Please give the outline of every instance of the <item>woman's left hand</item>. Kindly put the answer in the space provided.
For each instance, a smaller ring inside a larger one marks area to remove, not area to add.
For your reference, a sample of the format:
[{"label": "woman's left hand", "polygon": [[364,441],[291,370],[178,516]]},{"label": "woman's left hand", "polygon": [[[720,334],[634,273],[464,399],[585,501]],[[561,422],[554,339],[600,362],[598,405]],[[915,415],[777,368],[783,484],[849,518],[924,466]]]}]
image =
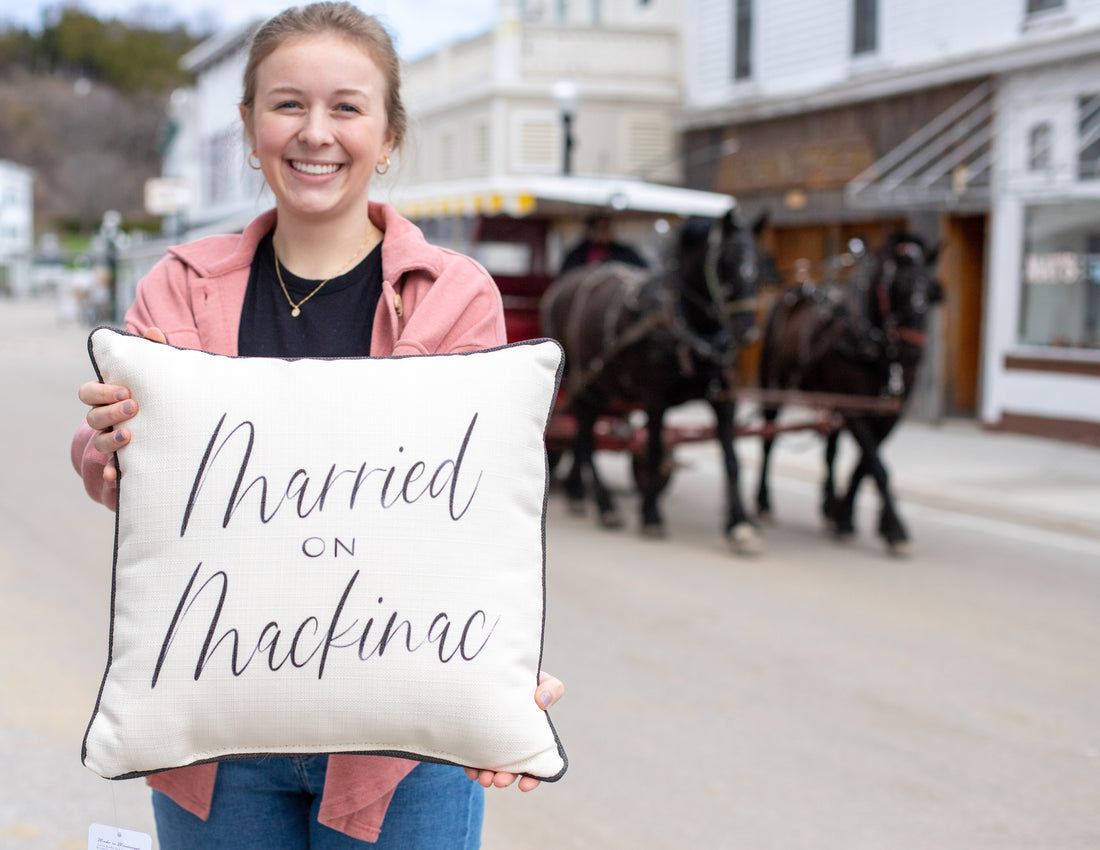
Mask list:
[{"label": "woman's left hand", "polygon": [[[484,787],[507,787],[519,778],[518,789],[524,792],[534,790],[540,784],[540,780],[527,776],[519,776],[513,773],[465,768],[466,774],[471,780],[479,782]],[[564,685],[561,681],[545,672],[541,672],[539,682],[535,695],[535,702],[545,711],[560,699],[564,693]]]}]

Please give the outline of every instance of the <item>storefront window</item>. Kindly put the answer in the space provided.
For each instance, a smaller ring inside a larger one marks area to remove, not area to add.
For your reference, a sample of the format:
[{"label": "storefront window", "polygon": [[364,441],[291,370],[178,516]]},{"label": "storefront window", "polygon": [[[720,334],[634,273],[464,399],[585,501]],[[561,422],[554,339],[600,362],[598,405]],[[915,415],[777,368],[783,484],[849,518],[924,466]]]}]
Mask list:
[{"label": "storefront window", "polygon": [[1090,180],[1100,178],[1100,94],[1078,98],[1078,177],[1082,180]]},{"label": "storefront window", "polygon": [[1029,132],[1028,151],[1028,169],[1033,172],[1046,171],[1050,169],[1052,161],[1053,130],[1050,122],[1042,122],[1033,126]]},{"label": "storefront window", "polygon": [[1022,277],[1019,341],[1024,344],[1068,348],[1100,349],[1100,201],[1029,207],[1026,216]]}]

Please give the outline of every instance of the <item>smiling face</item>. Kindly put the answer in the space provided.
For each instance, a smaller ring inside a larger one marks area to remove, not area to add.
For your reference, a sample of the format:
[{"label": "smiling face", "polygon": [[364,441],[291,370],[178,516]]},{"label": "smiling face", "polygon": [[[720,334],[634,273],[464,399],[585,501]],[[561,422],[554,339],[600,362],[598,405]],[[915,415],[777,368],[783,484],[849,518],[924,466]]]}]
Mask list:
[{"label": "smiling face", "polygon": [[333,34],[301,36],[283,43],[257,66],[255,99],[251,109],[242,107],[242,118],[265,178],[275,196],[281,221],[294,218],[315,222],[366,215],[369,184],[376,166],[387,161],[395,143],[385,109],[387,90],[386,78],[365,50],[352,41]]}]

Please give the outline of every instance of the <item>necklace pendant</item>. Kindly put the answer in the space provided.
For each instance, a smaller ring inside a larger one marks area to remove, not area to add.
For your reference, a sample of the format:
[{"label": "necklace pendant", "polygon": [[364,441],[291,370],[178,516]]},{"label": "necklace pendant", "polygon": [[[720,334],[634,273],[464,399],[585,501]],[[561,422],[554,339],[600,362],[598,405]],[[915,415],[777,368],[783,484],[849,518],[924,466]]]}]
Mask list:
[{"label": "necklace pendant", "polygon": [[297,318],[300,314],[300,309],[296,306],[292,309],[291,314],[291,316]]}]

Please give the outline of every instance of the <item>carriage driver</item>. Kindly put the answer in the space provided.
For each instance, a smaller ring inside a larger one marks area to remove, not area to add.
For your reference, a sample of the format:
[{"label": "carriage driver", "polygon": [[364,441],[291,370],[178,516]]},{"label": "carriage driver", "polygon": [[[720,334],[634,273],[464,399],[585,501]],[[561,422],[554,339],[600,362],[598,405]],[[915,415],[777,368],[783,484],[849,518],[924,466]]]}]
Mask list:
[{"label": "carriage driver", "polygon": [[613,239],[611,218],[605,213],[594,213],[585,219],[585,238],[567,253],[559,274],[563,274],[575,268],[605,262],[622,262],[639,267],[646,268],[648,264],[631,246]]}]

